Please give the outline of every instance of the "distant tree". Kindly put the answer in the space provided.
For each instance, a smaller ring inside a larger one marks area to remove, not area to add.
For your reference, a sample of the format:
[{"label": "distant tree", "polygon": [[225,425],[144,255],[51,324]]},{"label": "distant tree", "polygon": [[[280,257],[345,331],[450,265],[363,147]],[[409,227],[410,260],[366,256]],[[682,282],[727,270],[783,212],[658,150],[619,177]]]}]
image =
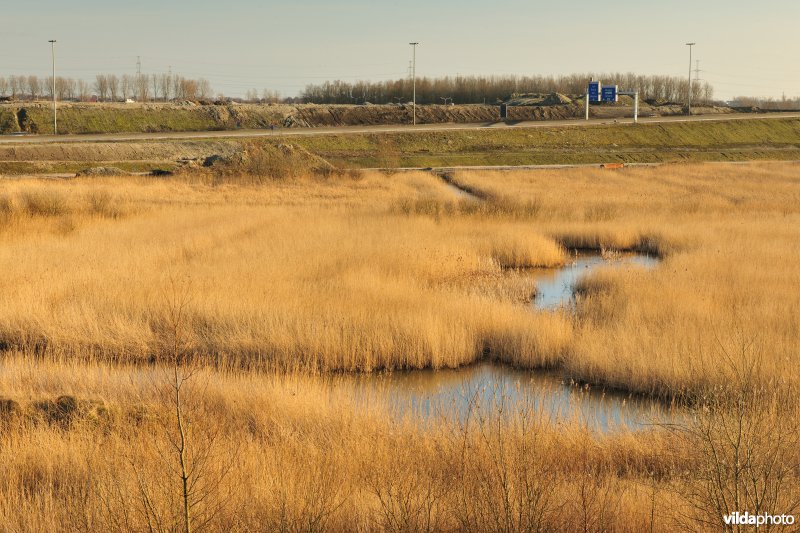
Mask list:
[{"label": "distant tree", "polygon": [[59,100],[64,100],[68,97],[67,90],[67,80],[63,77],[56,77],[56,95]]},{"label": "distant tree", "polygon": [[133,78],[130,75],[126,74],[121,77],[121,88],[123,100],[127,100],[133,94],[134,84]]},{"label": "distant tree", "polygon": [[116,75],[110,75],[107,77],[108,81],[108,87],[110,95],[111,100],[115,102],[118,100],[119,93],[120,89],[120,78]]},{"label": "distant tree", "polygon": [[98,96],[101,101],[105,101],[107,98],[109,87],[108,76],[102,74],[98,74],[95,79],[94,89]]},{"label": "distant tree", "polygon": [[77,87],[78,97],[79,101],[84,102],[88,101],[90,98],[90,88],[89,83],[80,78],[77,82]]},{"label": "distant tree", "polygon": [[28,93],[31,99],[35,99],[40,95],[41,89],[41,85],[38,76],[33,75],[29,75],[26,79],[26,84]]},{"label": "distant tree", "polygon": [[160,91],[165,102],[171,100],[171,95],[172,85],[171,74],[159,74],[158,80]]},{"label": "distant tree", "polygon": [[69,78],[57,78],[57,89],[60,93],[59,99],[77,99],[77,84],[75,79]]},{"label": "distant tree", "polygon": [[150,77],[150,81],[152,89],[153,100],[158,102],[159,98],[160,90],[161,86],[160,82],[159,75],[154,73]]},{"label": "distant tree", "polygon": [[20,96],[23,90],[23,77],[15,75],[11,75],[9,78],[9,82],[11,94],[12,97],[16,97]]},{"label": "distant tree", "polygon": [[10,85],[8,79],[5,77],[1,77],[0,75],[0,96],[1,96],[5,97],[8,93]]},{"label": "distant tree", "polygon": [[42,93],[48,97],[48,99],[52,99],[53,95],[53,76],[48,76],[41,82],[42,88]]},{"label": "distant tree", "polygon": [[181,78],[181,94],[183,98],[191,100],[196,99],[198,91],[197,81],[195,80],[185,78]]},{"label": "distant tree", "polygon": [[172,86],[172,93],[175,98],[185,98],[185,94],[183,92],[183,76],[174,75],[171,80]]},{"label": "distant tree", "polygon": [[278,103],[280,100],[280,95],[278,91],[272,91],[265,88],[262,93],[262,101],[266,103]]},{"label": "distant tree", "polygon": [[206,99],[210,97],[213,93],[211,86],[209,81],[203,78],[201,78],[196,82],[197,86],[197,93],[200,99]]},{"label": "distant tree", "polygon": [[149,90],[148,75],[141,74],[135,77],[135,88],[138,101],[142,102],[146,102],[149,98]]}]

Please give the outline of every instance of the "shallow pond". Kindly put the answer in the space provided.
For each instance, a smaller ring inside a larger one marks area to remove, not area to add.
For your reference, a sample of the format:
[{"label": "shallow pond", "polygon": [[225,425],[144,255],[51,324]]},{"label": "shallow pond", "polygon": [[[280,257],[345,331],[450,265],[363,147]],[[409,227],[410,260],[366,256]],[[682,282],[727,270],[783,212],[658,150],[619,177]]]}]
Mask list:
[{"label": "shallow pond", "polygon": [[[398,417],[413,416],[430,423],[440,417],[465,419],[470,412],[495,410],[501,405],[508,412],[526,408],[539,412],[555,421],[577,420],[599,431],[609,431],[617,427],[640,429],[655,423],[671,420],[677,415],[656,401],[591,387],[582,387],[566,382],[556,374],[537,371],[518,370],[502,364],[484,362],[456,370],[429,370],[346,377],[339,383],[355,389],[355,396],[362,405],[372,402],[386,404]],[[574,285],[581,277],[600,267],[625,268],[633,266],[654,268],[659,260],[646,255],[634,254],[617,255],[609,259],[596,254],[578,254],[563,268],[531,271],[537,283],[537,294],[533,304],[536,310],[546,311],[574,305]]]},{"label": "shallow pond", "polygon": [[377,375],[347,376],[337,378],[338,386],[352,389],[359,405],[367,407],[372,404],[388,406],[396,417],[415,417],[426,423],[434,423],[441,418],[464,420],[470,415],[494,413],[502,406],[505,413],[513,413],[525,408],[540,413],[554,422],[576,421],[598,431],[607,432],[617,428],[640,429],[672,419],[672,413],[657,401],[565,383],[557,374],[520,370],[501,364],[483,362],[459,369],[396,372]]},{"label": "shallow pond", "polygon": [[654,268],[660,261],[655,257],[643,254],[620,254],[607,259],[596,253],[589,253],[583,254],[577,253],[567,265],[557,269],[541,269],[536,271],[534,275],[536,282],[537,293],[533,303],[536,309],[543,310],[552,310],[561,307],[568,307],[574,304],[574,288],[577,281],[582,277],[601,267],[624,268],[635,266],[647,268]]}]

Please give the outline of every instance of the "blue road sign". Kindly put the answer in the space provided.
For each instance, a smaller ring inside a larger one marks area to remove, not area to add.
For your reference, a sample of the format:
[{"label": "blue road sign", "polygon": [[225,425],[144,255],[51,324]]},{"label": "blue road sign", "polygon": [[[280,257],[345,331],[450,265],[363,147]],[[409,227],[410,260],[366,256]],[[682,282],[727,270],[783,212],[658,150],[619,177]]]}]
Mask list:
[{"label": "blue road sign", "polygon": [[618,102],[618,88],[615,84],[615,86],[608,86],[602,87],[602,102]]},{"label": "blue road sign", "polygon": [[592,101],[597,102],[601,101],[601,83],[598,81],[589,82],[588,88],[589,100]]}]

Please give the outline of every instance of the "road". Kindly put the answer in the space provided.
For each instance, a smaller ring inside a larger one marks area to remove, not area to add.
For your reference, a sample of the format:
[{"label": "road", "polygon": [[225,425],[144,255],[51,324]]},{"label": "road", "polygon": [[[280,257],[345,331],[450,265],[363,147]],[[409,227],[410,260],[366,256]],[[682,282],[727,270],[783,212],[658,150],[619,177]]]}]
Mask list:
[{"label": "road", "polygon": [[[282,137],[320,135],[335,135],[381,133],[433,132],[442,131],[463,131],[489,129],[511,129],[553,127],[581,127],[610,124],[619,124],[630,123],[633,119],[613,119],[603,118],[586,121],[577,119],[549,121],[526,121],[509,124],[503,123],[398,125],[376,126],[351,126],[264,130],[243,130],[221,131],[141,133],[86,134],[54,135],[0,135],[0,144],[34,144],[88,142],[109,142],[236,138],[261,137]],[[767,120],[791,118],[800,118],[800,112],[789,113],[710,115],[659,117],[646,117],[638,119],[640,124],[693,122],[715,122],[739,120]]]}]

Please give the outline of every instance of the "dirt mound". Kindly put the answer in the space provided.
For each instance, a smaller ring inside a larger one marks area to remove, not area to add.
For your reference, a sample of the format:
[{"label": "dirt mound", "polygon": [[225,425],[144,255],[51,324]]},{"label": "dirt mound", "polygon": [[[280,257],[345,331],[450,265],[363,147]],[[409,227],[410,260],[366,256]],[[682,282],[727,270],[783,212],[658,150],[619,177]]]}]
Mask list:
[{"label": "dirt mound", "polygon": [[568,97],[560,93],[552,93],[546,97],[540,105],[570,105],[574,102]]},{"label": "dirt mound", "polygon": [[573,100],[567,96],[560,93],[537,94],[533,93],[522,94],[514,95],[504,103],[510,106],[548,106],[569,105],[573,105]]},{"label": "dirt mound", "polygon": [[202,161],[202,166],[210,170],[218,176],[227,177],[238,175],[245,175],[253,177],[277,180],[294,178],[300,176],[314,174],[327,174],[335,170],[334,166],[322,158],[297,145],[280,143],[276,145],[269,142],[252,141],[242,145],[241,150],[229,155],[213,155],[206,158]]}]

